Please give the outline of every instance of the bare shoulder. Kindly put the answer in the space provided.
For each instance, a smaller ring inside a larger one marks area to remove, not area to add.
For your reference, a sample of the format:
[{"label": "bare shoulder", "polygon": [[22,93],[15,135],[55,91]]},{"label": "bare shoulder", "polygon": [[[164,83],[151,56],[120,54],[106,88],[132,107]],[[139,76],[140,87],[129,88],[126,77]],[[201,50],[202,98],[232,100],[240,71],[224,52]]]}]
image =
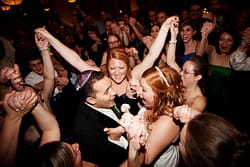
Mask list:
[{"label": "bare shoulder", "polygon": [[207,105],[207,100],[205,96],[201,95],[197,96],[193,99],[192,105],[191,103],[190,107],[200,112],[203,112],[205,109]]},{"label": "bare shoulder", "polygon": [[180,128],[178,124],[176,124],[176,123],[172,117],[164,115],[165,116],[162,116],[156,121],[152,127],[151,135],[150,136],[156,140],[160,140],[158,139],[165,140],[166,143],[170,143],[176,140],[176,138],[178,138],[180,132]]},{"label": "bare shoulder", "polygon": [[206,102],[206,97],[202,95],[197,95],[199,96],[194,97],[193,102]]},{"label": "bare shoulder", "polygon": [[174,118],[166,115],[162,115],[155,123],[155,127],[159,127],[160,129],[163,128],[175,127],[179,126],[175,123]]}]

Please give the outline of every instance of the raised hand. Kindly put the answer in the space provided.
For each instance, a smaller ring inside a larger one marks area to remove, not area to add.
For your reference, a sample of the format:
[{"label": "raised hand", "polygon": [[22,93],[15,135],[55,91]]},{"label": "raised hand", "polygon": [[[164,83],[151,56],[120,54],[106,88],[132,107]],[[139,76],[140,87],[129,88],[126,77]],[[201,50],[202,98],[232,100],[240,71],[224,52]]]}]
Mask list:
[{"label": "raised hand", "polygon": [[16,64],[14,64],[14,71],[11,76],[11,82],[12,86],[15,90],[20,91],[24,90],[24,83],[23,79],[21,75],[21,73],[19,69],[19,66]]},{"label": "raised hand", "polygon": [[130,56],[133,56],[134,54],[138,54],[138,52],[136,48],[132,47],[130,48],[125,48],[125,52]]},{"label": "raised hand", "polygon": [[[48,41],[46,37],[44,36],[43,35],[43,34],[38,31],[35,30],[36,34],[35,32],[35,42],[37,46],[39,49],[39,50],[43,50],[48,49]],[[43,28],[39,29],[39,30],[43,30],[41,29]]]},{"label": "raised hand", "polygon": [[175,39],[176,40],[177,35],[179,31],[179,19],[176,19],[172,20],[170,28],[171,36],[171,40]]},{"label": "raised hand", "polygon": [[5,67],[1,69],[0,72],[0,82],[3,84],[5,84],[9,82],[13,73],[15,72],[15,69],[10,67]]},{"label": "raised hand", "polygon": [[131,79],[127,85],[126,92],[126,94],[129,98],[133,99],[131,98],[136,98],[137,94],[137,89],[141,88],[140,87],[139,80],[135,79]]},{"label": "raised hand", "polygon": [[131,26],[135,26],[137,22],[136,18],[132,17],[130,17],[129,22],[129,23]]},{"label": "raised hand", "polygon": [[154,41],[153,37],[148,35],[149,36],[144,36],[142,39],[143,42],[147,47],[149,49]]},{"label": "raised hand", "polygon": [[205,21],[207,22],[203,23],[203,25],[200,31],[203,37],[205,34],[206,36],[210,33],[215,29],[216,23],[215,22],[211,22]]},{"label": "raised hand", "polygon": [[23,84],[24,84],[23,79],[20,72],[19,67],[17,64],[14,64],[14,68],[9,67],[5,67],[1,69],[0,74],[0,81],[3,85],[4,84],[11,86],[9,85],[10,83],[12,87],[16,90],[20,91],[24,89]]},{"label": "raised hand", "polygon": [[10,117],[20,118],[32,109],[36,103],[38,98],[37,97],[37,96],[33,91],[29,90],[26,90],[18,92],[14,91],[5,95],[3,102],[3,106],[5,111],[6,111],[7,115],[12,116]]},{"label": "raised hand", "polygon": [[[37,28],[37,29],[35,29],[35,34],[38,34],[39,35],[39,37],[42,37],[42,39],[45,39],[43,37],[45,37],[47,38],[52,35],[45,28],[45,27]],[[42,37],[42,36],[44,36]],[[37,40],[38,40],[38,39]]]},{"label": "raised hand", "polygon": [[178,26],[177,22],[178,24],[179,22],[179,17],[177,16],[171,16],[170,18],[169,16],[163,24],[165,26],[171,27],[170,26],[173,24],[171,23],[176,23],[174,24],[177,28]]}]

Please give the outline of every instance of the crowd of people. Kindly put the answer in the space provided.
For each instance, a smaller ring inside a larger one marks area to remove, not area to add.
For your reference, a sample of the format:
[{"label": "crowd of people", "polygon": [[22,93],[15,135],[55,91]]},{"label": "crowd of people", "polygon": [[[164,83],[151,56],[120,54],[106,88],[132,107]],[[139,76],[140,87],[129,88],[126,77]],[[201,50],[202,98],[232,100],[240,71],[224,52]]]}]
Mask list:
[{"label": "crowd of people", "polygon": [[20,39],[16,40],[9,34],[2,32],[0,42],[0,166],[7,167],[31,166],[44,167],[135,167],[145,166],[164,167],[200,166],[215,167],[249,166],[250,146],[250,131],[247,117],[248,113],[247,96],[249,92],[250,50],[250,13],[246,8],[238,12],[244,19],[228,15],[228,10],[226,2],[218,0],[211,0],[205,11],[200,3],[194,3],[178,12],[174,13],[158,9],[149,9],[145,20],[125,13],[112,17],[107,10],[100,11],[100,21],[82,11],[79,7],[72,9],[72,25],[67,25],[58,18],[49,18],[39,26],[32,25],[33,31],[29,34],[19,33],[26,30],[17,31]]}]

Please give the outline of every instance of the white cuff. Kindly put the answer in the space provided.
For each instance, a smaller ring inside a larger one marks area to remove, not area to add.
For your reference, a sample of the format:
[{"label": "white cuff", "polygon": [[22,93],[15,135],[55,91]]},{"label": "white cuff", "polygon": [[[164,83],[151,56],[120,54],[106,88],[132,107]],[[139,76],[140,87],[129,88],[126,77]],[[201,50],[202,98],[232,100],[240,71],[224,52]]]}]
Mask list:
[{"label": "white cuff", "polygon": [[121,136],[119,140],[113,140],[108,137],[108,140],[113,143],[125,149],[127,149],[128,145],[128,141],[126,140],[124,136]]}]

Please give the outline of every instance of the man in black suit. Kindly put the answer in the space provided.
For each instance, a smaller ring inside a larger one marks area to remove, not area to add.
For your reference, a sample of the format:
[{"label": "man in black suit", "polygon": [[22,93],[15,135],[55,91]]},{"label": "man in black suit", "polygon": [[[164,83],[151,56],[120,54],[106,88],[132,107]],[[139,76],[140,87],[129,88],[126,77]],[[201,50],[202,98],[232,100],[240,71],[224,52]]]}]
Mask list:
[{"label": "man in black suit", "polygon": [[[126,164],[127,156],[128,154],[127,149],[128,143],[125,137],[122,135],[124,131],[122,127],[118,123],[120,115],[119,111],[115,112],[111,109],[115,106],[115,98],[116,94],[111,87],[111,80],[101,72],[95,71],[85,71],[79,75],[76,84],[76,88],[79,92],[81,96],[82,101],[80,104],[74,120],[74,129],[76,140],[79,144],[82,155],[83,160],[92,162],[96,164],[100,167],[117,167]],[[103,129],[108,128],[108,133]]]},{"label": "man in black suit", "polygon": [[113,21],[111,18],[108,18],[104,20],[104,24],[105,30],[100,36],[102,41],[104,42],[107,47],[108,43],[107,44],[108,37],[111,33],[111,25]]}]

